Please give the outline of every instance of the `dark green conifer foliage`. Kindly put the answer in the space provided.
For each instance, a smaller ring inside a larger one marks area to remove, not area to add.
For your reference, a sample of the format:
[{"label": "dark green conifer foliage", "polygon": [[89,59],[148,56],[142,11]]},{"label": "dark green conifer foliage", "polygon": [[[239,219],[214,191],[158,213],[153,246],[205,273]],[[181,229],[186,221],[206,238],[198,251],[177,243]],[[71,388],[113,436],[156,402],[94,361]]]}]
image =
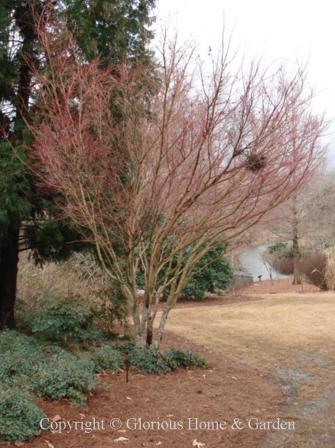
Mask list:
[{"label": "dark green conifer foliage", "polygon": [[121,59],[151,63],[151,55],[146,47],[151,35],[149,30],[154,0],[55,0],[51,2],[46,0],[1,0],[0,5],[0,329],[15,326],[14,313],[18,257],[20,249],[31,248],[38,262],[49,258],[60,259],[69,255],[73,249],[78,249],[78,245],[68,244],[77,239],[77,231],[67,223],[52,219],[56,211],[51,197],[37,189],[35,180],[27,171],[23,162],[27,155],[24,148],[29,147],[29,136],[24,124],[32,115],[31,102],[31,86],[32,82],[31,63],[39,58],[39,48],[35,31],[32,11],[40,12],[46,3],[52,4],[56,12],[66,15],[70,29],[75,32],[79,45],[88,60],[99,56],[104,64],[115,62]]}]

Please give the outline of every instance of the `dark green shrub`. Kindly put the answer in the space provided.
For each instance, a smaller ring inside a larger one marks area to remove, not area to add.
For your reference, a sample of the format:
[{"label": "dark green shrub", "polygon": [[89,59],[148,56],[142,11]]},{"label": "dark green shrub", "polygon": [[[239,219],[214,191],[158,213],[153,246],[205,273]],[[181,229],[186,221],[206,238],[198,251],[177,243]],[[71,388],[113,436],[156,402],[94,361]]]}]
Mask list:
[{"label": "dark green shrub", "polygon": [[91,358],[94,363],[95,367],[95,371],[98,372],[102,370],[108,370],[113,372],[117,372],[120,370],[122,363],[122,358],[120,352],[114,348],[109,345],[104,345],[98,349],[94,351]]},{"label": "dark green shrub", "polygon": [[122,354],[127,355],[133,350],[136,346],[135,342],[132,340],[126,342],[122,342],[118,344],[114,344],[115,349],[116,349],[122,353]]},{"label": "dark green shrub", "polygon": [[151,373],[166,373],[179,368],[184,368],[193,367],[206,368],[207,364],[205,360],[191,353],[181,350],[173,349],[159,352],[153,348],[134,346],[128,350],[128,359],[130,364],[138,369],[150,374]]},{"label": "dark green shrub", "polygon": [[190,366],[191,360],[191,354],[181,350],[172,349],[170,350],[164,351],[163,356],[171,370],[175,370],[179,368],[186,368]]},{"label": "dark green shrub", "polygon": [[34,390],[39,396],[49,398],[53,400],[66,399],[70,399],[74,402],[80,404],[84,402],[87,394],[93,389],[95,382],[95,367],[93,362],[86,359],[82,359],[65,351],[61,351],[45,361],[40,363],[33,382]]},{"label": "dark green shrub", "polygon": [[[224,244],[219,244],[209,251],[204,258],[202,258],[194,268],[194,272],[186,287],[184,289],[181,294],[181,298],[190,298],[203,299],[206,292],[214,293],[217,291],[224,290],[228,288],[233,278],[233,271],[228,261],[225,257],[226,245]],[[139,289],[144,289],[144,276],[142,272],[139,272],[137,276],[137,285]],[[161,273],[162,279],[165,275],[164,268]],[[167,295],[169,291],[167,289],[164,294]],[[185,258],[187,258],[187,250],[185,253]]]},{"label": "dark green shrub", "polygon": [[90,337],[92,317],[90,312],[79,296],[71,296],[63,299],[51,298],[47,298],[42,300],[38,303],[32,320],[31,329],[34,335],[45,337],[43,338],[53,341],[84,340],[86,336]]},{"label": "dark green shrub", "polygon": [[196,268],[196,271],[186,287],[182,292],[181,297],[185,298],[189,298],[193,297],[199,299],[204,299],[206,292],[214,293],[220,290],[224,290],[228,288],[233,277],[233,271],[228,261],[224,256],[224,248],[220,246],[211,251],[201,260]]},{"label": "dark green shrub", "polygon": [[32,400],[29,396],[22,392],[22,390],[15,388],[5,388],[0,385],[0,440],[11,442],[22,441],[37,435],[40,433],[39,422],[44,417],[43,413]]},{"label": "dark green shrub", "polygon": [[167,364],[171,370],[175,370],[179,368],[196,367],[203,368],[207,368],[208,366],[207,362],[203,359],[193,353],[189,353],[185,351],[176,349],[171,349],[163,352],[164,359],[165,359]]},{"label": "dark green shrub", "polygon": [[148,374],[153,373],[167,373],[171,370],[161,352],[158,351],[153,348],[135,346],[128,353],[128,359],[130,364],[136,368]]},{"label": "dark green shrub", "polygon": [[73,341],[90,343],[95,342],[101,343],[105,341],[111,337],[111,335],[108,335],[108,338],[104,331],[96,327],[92,326],[93,327],[89,327],[81,329],[81,331],[78,331],[76,337],[73,338]]}]

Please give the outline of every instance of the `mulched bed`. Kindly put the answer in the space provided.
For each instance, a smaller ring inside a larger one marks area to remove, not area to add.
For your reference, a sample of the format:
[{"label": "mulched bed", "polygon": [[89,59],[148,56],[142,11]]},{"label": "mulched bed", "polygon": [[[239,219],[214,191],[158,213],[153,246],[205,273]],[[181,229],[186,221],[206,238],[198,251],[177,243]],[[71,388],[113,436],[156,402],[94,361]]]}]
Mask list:
[{"label": "mulched bed", "polygon": [[[165,339],[165,346],[191,348],[195,353],[205,356],[212,366],[209,370],[182,370],[166,375],[145,375],[134,371],[130,372],[129,384],[125,382],[125,373],[102,376],[103,386],[98,388],[89,399],[87,405],[78,408],[65,401],[57,402],[39,401],[47,416],[56,420],[61,419],[69,421],[90,421],[94,418],[98,421],[104,420],[107,428],[103,431],[95,431],[89,434],[76,430],[61,434],[44,432],[40,437],[20,445],[29,448],[89,448],[128,447],[132,448],[147,447],[178,448],[197,447],[194,441],[202,443],[199,448],[259,447],[269,432],[265,431],[239,430],[232,430],[230,426],[235,417],[242,421],[253,416],[263,419],[275,419],[278,414],[278,408],[284,404],[284,399],[279,385],[266,378],[258,371],[247,366],[214,354],[183,339],[170,334]],[[132,418],[141,418],[143,422],[171,422],[180,421],[185,429],[175,430],[131,430],[126,427],[126,420]],[[198,418],[199,422],[228,421],[228,430],[188,430],[188,418]],[[122,428],[113,431],[108,428],[109,421],[113,418],[122,419]],[[0,447],[8,446],[0,443]]]}]

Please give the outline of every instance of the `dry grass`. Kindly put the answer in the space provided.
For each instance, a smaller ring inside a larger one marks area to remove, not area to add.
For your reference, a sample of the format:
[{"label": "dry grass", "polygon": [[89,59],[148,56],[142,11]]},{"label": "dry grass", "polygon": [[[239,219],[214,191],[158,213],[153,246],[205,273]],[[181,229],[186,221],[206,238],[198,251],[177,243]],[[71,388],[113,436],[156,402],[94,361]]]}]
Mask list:
[{"label": "dry grass", "polygon": [[59,296],[66,296],[75,294],[79,295],[89,302],[96,301],[97,298],[102,296],[104,291],[110,287],[108,280],[101,270],[97,266],[92,257],[82,254],[74,254],[68,261],[61,263],[47,263],[41,267],[36,265],[26,252],[20,258],[18,280],[18,297],[30,303],[34,303],[50,291]]},{"label": "dry grass", "polygon": [[291,276],[286,279],[274,280],[267,280],[259,282],[256,282],[249,286],[241,289],[239,293],[243,295],[254,295],[258,296],[265,294],[290,293],[297,293],[304,294],[308,292],[319,292],[320,290],[318,287],[310,283],[304,282],[300,285],[292,285],[293,278]]},{"label": "dry grass", "polygon": [[325,250],[326,259],[327,259],[326,263],[325,274],[325,279],[329,290],[335,290],[335,251],[334,249],[330,249],[326,251]]},{"label": "dry grass", "polygon": [[168,329],[176,334],[188,337],[194,341],[226,356],[235,358],[277,378],[288,391],[289,405],[283,412],[297,419],[297,431],[290,435],[286,434],[283,441],[275,441],[273,446],[294,447],[326,447],[333,448],[335,438],[333,422],[335,411],[334,364],[335,354],[335,293],[285,294],[273,295],[265,295],[254,301],[242,302],[218,306],[194,307],[186,309],[180,308],[172,312],[168,324]]},{"label": "dry grass", "polygon": [[302,274],[313,284],[317,286],[323,290],[327,290],[327,286],[325,276],[327,258],[324,252],[312,252],[306,256],[301,258],[299,262],[299,269]]}]

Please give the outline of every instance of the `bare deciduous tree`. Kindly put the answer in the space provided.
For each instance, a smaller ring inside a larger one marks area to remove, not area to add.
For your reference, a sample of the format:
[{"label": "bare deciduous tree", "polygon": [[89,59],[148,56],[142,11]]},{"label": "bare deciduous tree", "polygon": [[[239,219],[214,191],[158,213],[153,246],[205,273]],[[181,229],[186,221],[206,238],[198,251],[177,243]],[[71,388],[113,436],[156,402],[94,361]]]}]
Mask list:
[{"label": "bare deciduous tree", "polygon": [[266,226],[275,236],[277,241],[291,241],[292,250],[293,272],[293,284],[301,284],[302,280],[300,270],[301,252],[322,252],[326,249],[334,247],[335,243],[334,229],[335,217],[335,209],[334,205],[335,191],[335,185],[332,172],[327,173],[324,169],[320,169],[305,187],[295,194],[268,216]]},{"label": "bare deciduous tree", "polygon": [[[138,343],[152,344],[153,326],[164,292],[166,297],[160,317],[155,345],[159,348],[168,315],[194,271],[195,266],[218,241],[232,241],[259,221],[264,215],[293,194],[309,177],[317,165],[322,152],[320,141],[324,123],[311,113],[311,96],[305,93],[305,75],[300,71],[289,77],[281,67],[272,74],[253,63],[248,70],[235,70],[228,49],[223,49],[208,75],[197,65],[193,49],[178,46],[164,34],[160,54],[159,82],[146,99],[139,88],[145,75],[140,69],[128,71],[127,65],[102,69],[98,60],[89,64],[82,60],[73,46],[54,40],[48,32],[42,32],[40,38],[48,59],[49,71],[44,75],[36,73],[39,101],[37,105],[39,119],[32,128],[36,160],[34,166],[45,186],[60,194],[59,206],[83,231],[83,235],[94,243],[101,263],[110,277],[118,286],[129,303]],[[143,304],[137,295],[136,275],[140,268],[144,272],[145,282]]]}]

